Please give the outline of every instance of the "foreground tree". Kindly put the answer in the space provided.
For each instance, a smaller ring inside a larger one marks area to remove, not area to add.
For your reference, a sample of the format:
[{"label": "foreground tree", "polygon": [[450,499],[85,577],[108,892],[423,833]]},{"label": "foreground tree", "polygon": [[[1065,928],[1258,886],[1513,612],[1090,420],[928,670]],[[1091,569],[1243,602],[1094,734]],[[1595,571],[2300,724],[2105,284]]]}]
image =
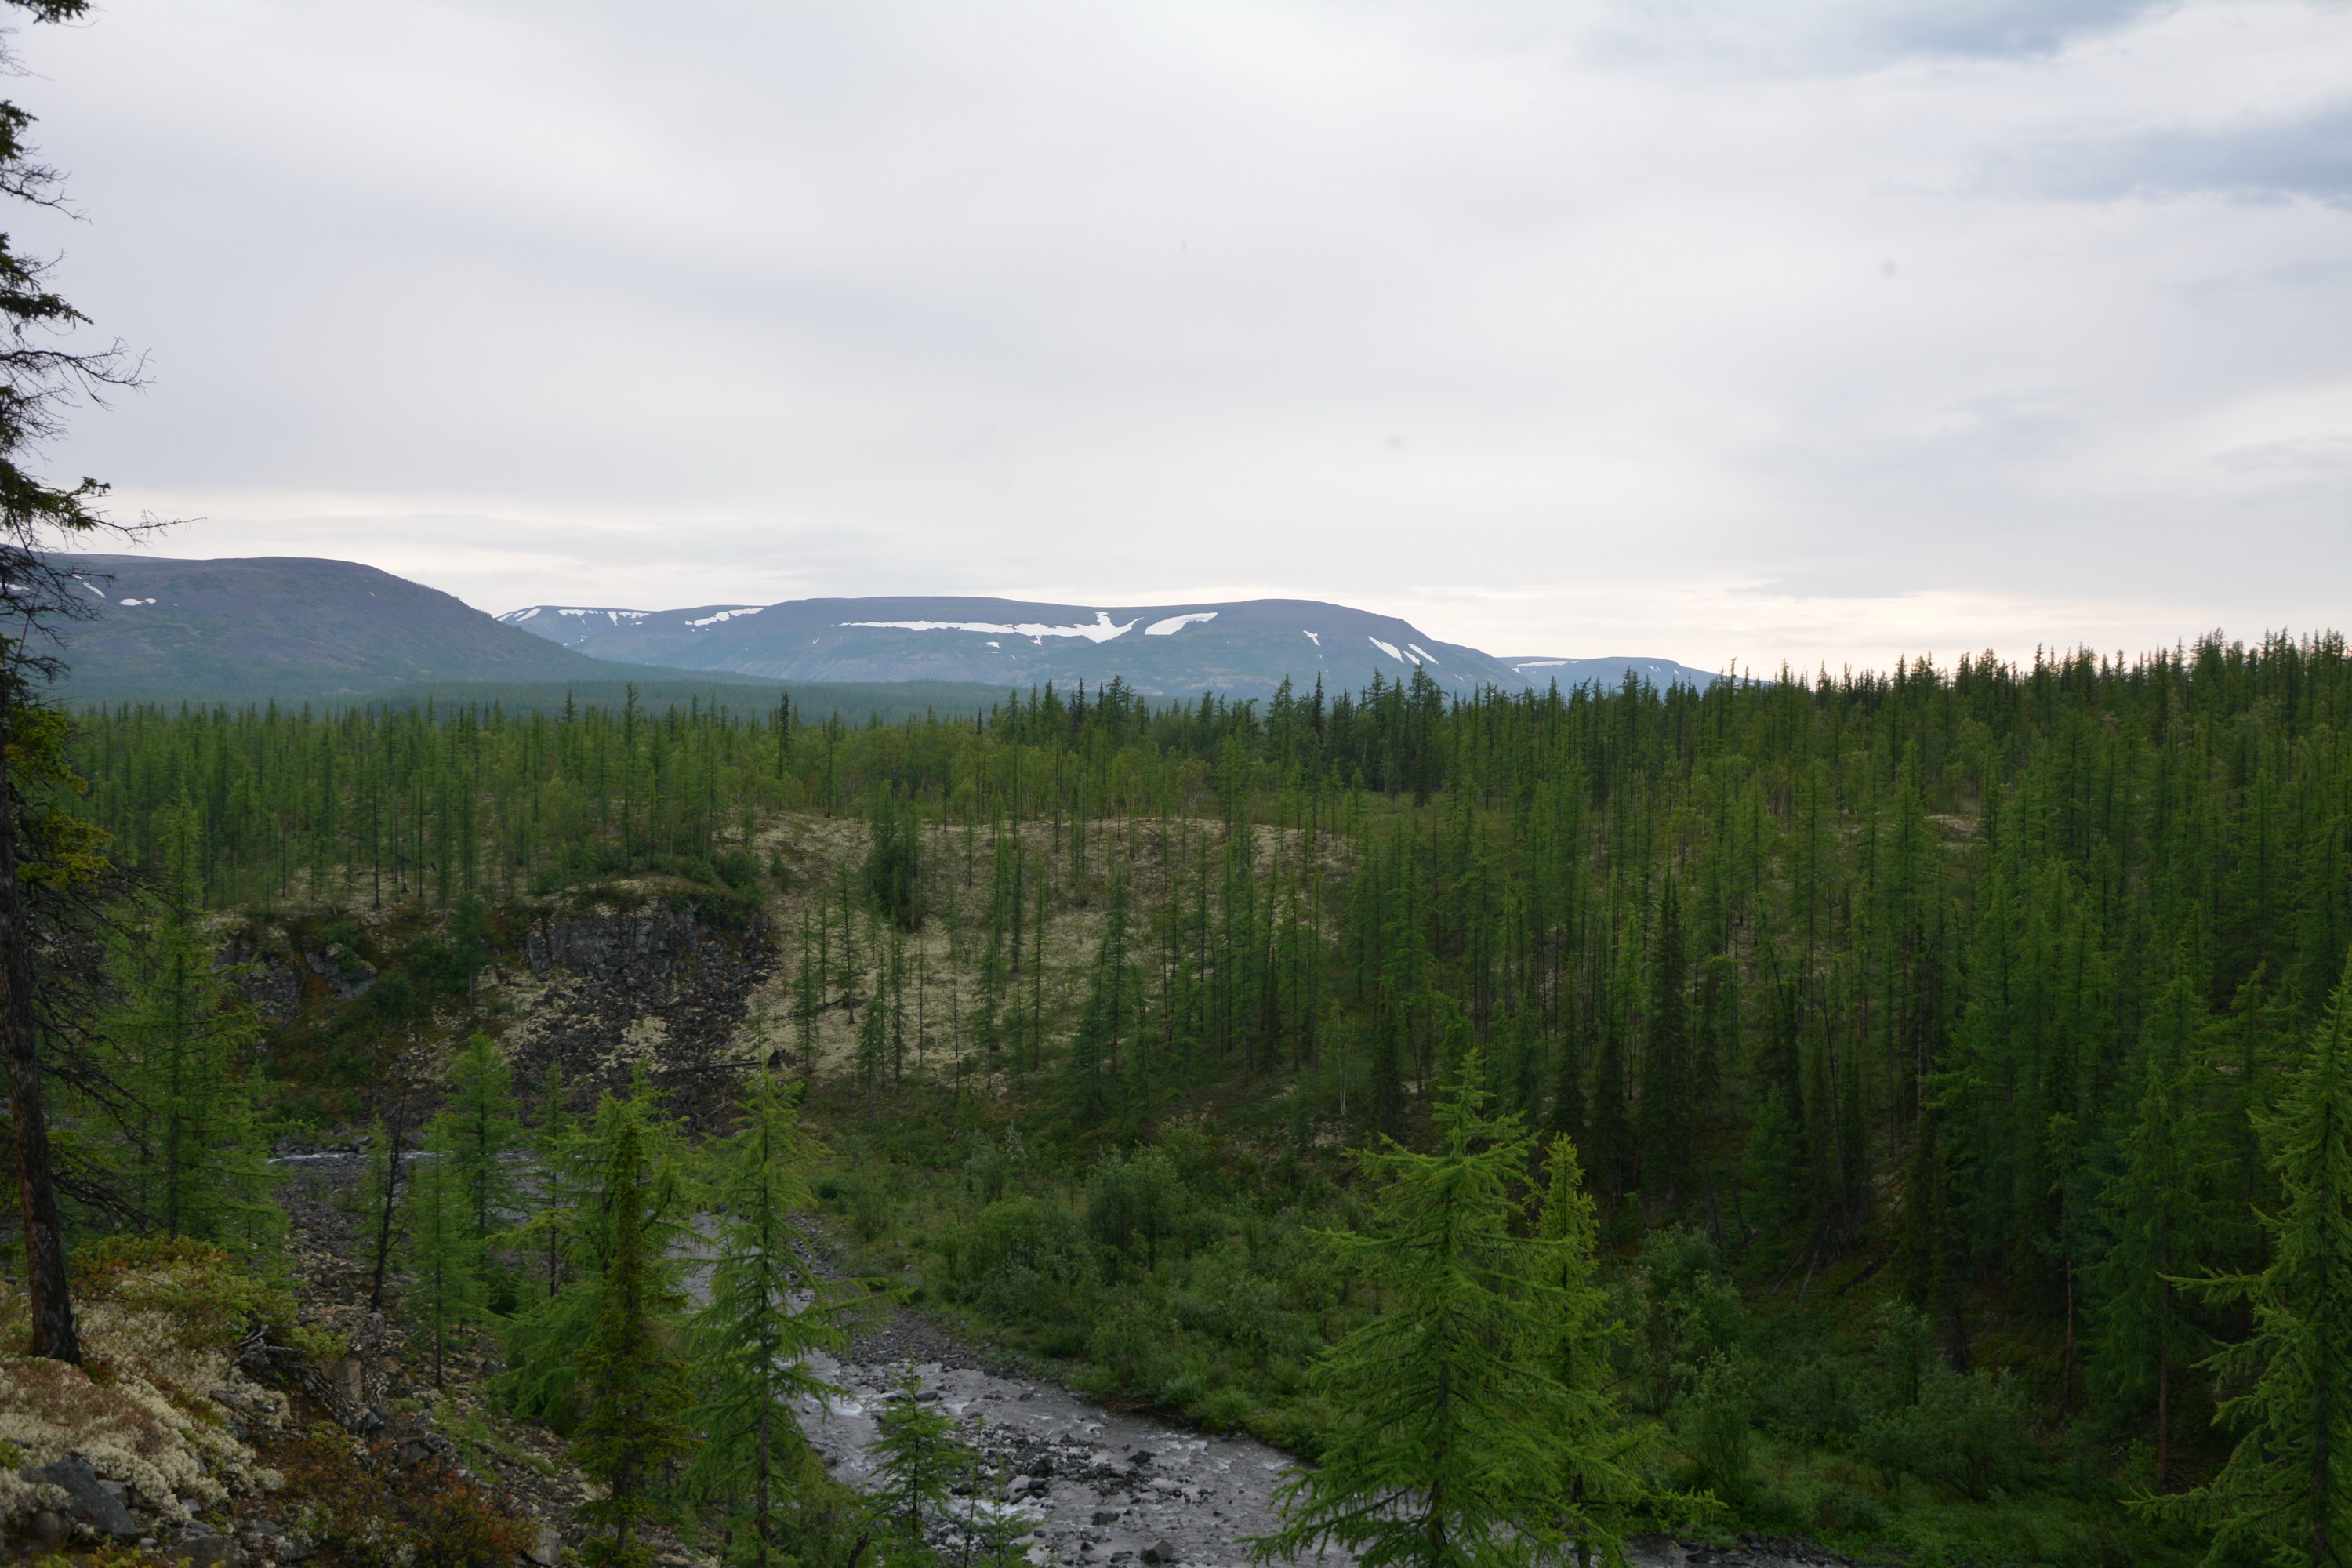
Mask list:
[{"label": "foreground tree", "polygon": [[1629,1444],[1606,1391],[1612,1379],[1608,1352],[1617,1334],[1611,1322],[1609,1296],[1598,1279],[1598,1219],[1574,1144],[1567,1135],[1555,1136],[1546,1157],[1547,1189],[1536,1235],[1551,1247],[1550,1279],[1557,1290],[1548,1352],[1560,1388],[1557,1437],[1560,1462],[1560,1526],[1572,1540],[1579,1564],[1587,1563],[1596,1549],[1614,1562],[1623,1531],[1648,1494],[1623,1458]]},{"label": "foreground tree", "polygon": [[[48,552],[113,525],[95,508],[106,487],[86,478],[69,488],[47,483],[26,466],[41,441],[58,433],[62,408],[78,395],[131,380],[118,350],[81,355],[57,347],[48,336],[86,324],[86,318],[45,285],[46,264],[20,252],[0,235],[0,1050],[5,1052],[22,1225],[31,1354],[74,1363],[82,1359],[70,1301],[40,1047],[56,996],[45,971],[41,908],[93,847],[86,828],[55,805],[58,786],[68,778],[60,761],[63,717],[38,687],[62,669],[55,652],[58,623],[90,614],[68,567]],[[0,101],[0,194],[40,205],[57,205],[57,175],[32,157],[27,135],[33,118],[13,102]],[[87,0],[4,0],[37,24],[78,20],[88,11]],[[0,68],[14,69],[15,58],[0,47]]]},{"label": "foreground tree", "polygon": [[696,1495],[730,1503],[735,1515],[735,1561],[765,1568],[784,1557],[780,1490],[808,1469],[794,1406],[804,1400],[826,1401],[838,1391],[809,1370],[809,1352],[845,1348],[845,1288],[818,1277],[798,1249],[793,1216],[814,1206],[806,1173],[823,1150],[798,1124],[796,1088],[764,1071],[754,1074],[744,1090],[740,1128],[711,1152],[712,1190],[719,1222],[711,1264],[709,1301],[689,1321],[694,1384],[703,1397],[688,1416],[703,1441],[685,1478]]},{"label": "foreground tree", "polygon": [[876,1460],[877,1497],[887,1521],[898,1534],[901,1553],[921,1560],[929,1556],[924,1539],[924,1518],[945,1506],[955,1486],[972,1464],[974,1456],[957,1433],[954,1420],[935,1403],[923,1403],[919,1378],[911,1363],[902,1369],[890,1397],[877,1416],[877,1436],[872,1449]]},{"label": "foreground tree", "polygon": [[640,1529],[662,1514],[661,1495],[667,1468],[690,1450],[690,1435],[681,1417],[689,1401],[673,1324],[682,1301],[667,1253],[665,1173],[648,1148],[647,1113],[643,1097],[604,1102],[600,1131],[603,1265],[588,1337],[576,1358],[581,1416],[572,1453],[583,1472],[603,1488],[604,1495],[581,1506],[589,1523],[609,1532],[587,1543],[583,1560],[610,1568],[639,1568],[652,1560]]},{"label": "foreground tree", "polygon": [[1487,1119],[1482,1068],[1474,1048],[1436,1093],[1434,1153],[1416,1154],[1391,1143],[1361,1158],[1376,1191],[1374,1233],[1339,1238],[1360,1269],[1378,1287],[1387,1310],[1324,1353],[1313,1384],[1341,1412],[1317,1468],[1296,1474],[1277,1490],[1284,1527],[1251,1543],[1257,1562],[1282,1560],[1336,1543],[1367,1567],[1456,1568],[1539,1561],[1560,1544],[1564,1511],[1576,1515],[1580,1546],[1614,1553],[1617,1543],[1593,1510],[1569,1494],[1589,1462],[1594,1411],[1559,1368],[1562,1321],[1590,1305],[1562,1262],[1572,1236],[1589,1246],[1590,1216],[1566,1205],[1555,1237],[1520,1236],[1524,1213],[1513,1192],[1527,1172],[1531,1143],[1515,1118]]},{"label": "foreground tree", "polygon": [[2336,991],[2306,1061],[2290,1076],[2275,1115],[2262,1127],[2284,1201],[2279,1215],[2264,1219],[2273,1245],[2271,1263],[2261,1273],[2208,1278],[2190,1286],[2211,1300],[2246,1303],[2255,1325],[2252,1335],[2206,1363],[2243,1392],[2221,1402],[2216,1418],[2240,1425],[2243,1434],[2221,1472],[2207,1485],[2177,1496],[2145,1500],[2144,1510],[2204,1523],[2213,1531],[2207,1564],[2337,1564],[2352,1549],[2352,973]]}]

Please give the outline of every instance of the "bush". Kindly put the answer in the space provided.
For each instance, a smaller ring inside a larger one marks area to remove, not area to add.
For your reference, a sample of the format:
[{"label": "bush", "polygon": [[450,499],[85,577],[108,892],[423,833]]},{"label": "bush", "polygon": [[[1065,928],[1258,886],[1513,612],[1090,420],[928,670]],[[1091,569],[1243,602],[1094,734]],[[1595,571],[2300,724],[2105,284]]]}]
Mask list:
[{"label": "bush", "polygon": [[1689,1487],[1711,1490],[1721,1501],[1735,1508],[1745,1506],[1754,1493],[1751,1415],[1754,1403],[1753,1371],[1747,1364],[1720,1357],[1712,1360],[1695,1378],[1692,1388],[1675,1404],[1674,1425],[1679,1443],[1690,1463]]},{"label": "bush", "polygon": [[1103,1253],[1106,1264],[1123,1263],[1149,1268],[1157,1264],[1161,1248],[1178,1238],[1193,1204],[1172,1163],[1159,1150],[1146,1150],[1129,1160],[1114,1153],[1100,1162],[1087,1184],[1086,1223],[1089,1236]]},{"label": "bush", "polygon": [[1097,1321],[1088,1339],[1087,1354],[1105,1371],[1121,1392],[1133,1394],[1149,1392],[1167,1377],[1166,1349],[1172,1338],[1171,1323],[1143,1303],[1129,1301],[1111,1309]]},{"label": "bush", "polygon": [[1881,1511],[1871,1499],[1850,1486],[1832,1484],[1816,1498],[1811,1519],[1812,1529],[1825,1534],[1875,1535],[1884,1531],[1885,1522]]},{"label": "bush", "polygon": [[1043,1279],[1065,1286],[1078,1284],[1091,1269],[1086,1239],[1074,1215],[1060,1204],[1023,1196],[990,1204],[975,1215],[965,1244],[955,1258],[961,1279],[979,1286],[1016,1266],[1029,1269]]},{"label": "bush", "polygon": [[2007,1376],[1980,1371],[1963,1376],[1939,1365],[1931,1366],[1921,1378],[1917,1403],[1884,1411],[1864,1428],[1863,1442],[1884,1467],[1908,1472],[1953,1489],[1973,1500],[1982,1500],[2021,1479],[2034,1454],[2025,1397]]},{"label": "bush", "polygon": [[404,1467],[392,1445],[367,1447],[331,1426],[320,1426],[289,1446],[284,1455],[285,1499],[294,1509],[305,1532],[360,1568],[406,1568],[428,1563],[441,1568],[506,1568],[532,1543],[536,1526],[501,1514],[486,1495],[445,1462],[432,1461]]}]

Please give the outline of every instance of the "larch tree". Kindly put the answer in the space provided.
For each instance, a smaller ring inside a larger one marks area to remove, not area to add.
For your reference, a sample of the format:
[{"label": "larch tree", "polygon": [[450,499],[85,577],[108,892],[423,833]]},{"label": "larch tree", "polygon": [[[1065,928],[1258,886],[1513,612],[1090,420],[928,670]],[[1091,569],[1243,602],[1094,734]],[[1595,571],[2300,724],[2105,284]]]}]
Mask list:
[{"label": "larch tree", "polygon": [[436,1388],[443,1386],[447,1353],[457,1331],[480,1315],[482,1300],[479,1279],[482,1244],[474,1226],[469,1188],[451,1117],[446,1111],[427,1126],[423,1149],[407,1183],[404,1203],[404,1251],[411,1280],[403,1305],[424,1330],[430,1348]]},{"label": "larch tree", "polygon": [[2141,1500],[2143,1511],[2200,1522],[2212,1530],[2208,1568],[2252,1562],[2326,1568],[2352,1557],[2352,973],[2347,973],[2303,1063],[2287,1076],[2275,1112],[2261,1127],[2284,1202],[2263,1223],[2273,1247],[2268,1266],[2258,1273],[2205,1277],[2189,1287],[2217,1303],[2242,1302],[2251,1309],[2254,1332],[2206,1363],[2237,1394],[2221,1402],[2216,1419],[2236,1426],[2242,1434],[2221,1470],[2203,1486],[2176,1496]]},{"label": "larch tree", "polygon": [[711,1248],[709,1300],[688,1320],[694,1385],[701,1396],[688,1417],[702,1440],[685,1478],[691,1491],[730,1506],[738,1536],[733,1560],[762,1568],[783,1559],[778,1520],[783,1491],[803,1473],[809,1458],[795,1408],[804,1401],[825,1402],[838,1391],[810,1370],[809,1353],[818,1348],[840,1352],[847,1343],[843,1320],[853,1289],[818,1277],[802,1252],[794,1217],[814,1207],[807,1171],[824,1151],[801,1127],[797,1111],[798,1088],[761,1070],[743,1089],[739,1127],[709,1151],[710,1196],[719,1219]]},{"label": "larch tree", "polygon": [[1570,1295],[1562,1284],[1564,1241],[1520,1235],[1525,1214],[1514,1191],[1528,1169],[1532,1144],[1515,1118],[1487,1118],[1481,1061],[1473,1047],[1437,1087],[1433,1114],[1436,1151],[1422,1155],[1391,1142],[1360,1157],[1373,1191],[1374,1229],[1339,1238],[1356,1267],[1377,1286],[1385,1310],[1326,1352],[1311,1373],[1314,1388],[1339,1412],[1317,1467],[1292,1474],[1277,1490],[1282,1528],[1250,1543],[1255,1560],[1266,1563],[1337,1544],[1367,1568],[1459,1568],[1537,1562],[1557,1544],[1588,1411],[1558,1373],[1559,1336]]},{"label": "larch tree", "polygon": [[285,1221],[274,1200],[257,1100],[261,1020],[215,966],[213,948],[198,925],[194,860],[196,848],[193,810],[184,799],[167,818],[163,883],[122,911],[110,943],[108,970],[115,998],[99,1022],[110,1050],[110,1073],[136,1117],[127,1131],[126,1196],[162,1234],[219,1243],[249,1264],[272,1267]]},{"label": "larch tree", "polygon": [[641,1530],[665,1513],[663,1496],[668,1468],[692,1452],[691,1434],[683,1418],[690,1398],[675,1325],[683,1300],[665,1244],[676,1227],[664,1220],[673,1202],[663,1191],[667,1174],[648,1146],[647,1109],[640,1096],[603,1104],[598,1140],[601,1271],[593,1285],[593,1314],[576,1360],[579,1425],[572,1444],[574,1461],[604,1491],[579,1510],[601,1532],[583,1552],[583,1560],[605,1568],[642,1568],[652,1561]]},{"label": "larch tree", "polygon": [[2198,1269],[2205,1237],[2207,1167],[2192,1083],[2204,1011],[2194,975],[2179,971],[2168,983],[2143,1033],[2137,1102],[2120,1141],[2121,1169],[2107,1184],[2106,1205],[2114,1239],[2098,1270],[2103,1291],[2090,1371],[2110,1409],[2154,1411],[2158,1485],[2165,1484],[2170,1467],[2172,1394],[2179,1374],[2203,1354],[2208,1343],[2181,1298],[2178,1279]]}]

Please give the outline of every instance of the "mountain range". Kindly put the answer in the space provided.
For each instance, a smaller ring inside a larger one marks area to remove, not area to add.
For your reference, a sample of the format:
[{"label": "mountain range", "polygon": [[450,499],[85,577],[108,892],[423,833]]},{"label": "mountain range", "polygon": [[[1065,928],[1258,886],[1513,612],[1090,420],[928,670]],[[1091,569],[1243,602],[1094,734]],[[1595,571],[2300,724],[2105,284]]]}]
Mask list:
[{"label": "mountain range", "polygon": [[629,682],[738,695],[821,684],[857,692],[903,685],[888,704],[973,705],[1010,687],[1121,680],[1141,695],[1265,697],[1285,679],[1337,691],[1423,673],[1453,692],[1620,682],[1629,670],[1655,685],[1707,683],[1715,676],[1662,658],[1500,658],[1433,637],[1404,620],[1324,602],[1283,599],[1113,606],[941,596],[803,599],[768,605],[718,604],[668,611],[540,604],[494,617],[437,590],[355,562],[291,557],[194,560],[118,554],[68,557],[68,563],[91,598],[92,619],[66,626],[70,701],[333,700],[531,688],[544,693]]},{"label": "mountain range", "polygon": [[1715,677],[1662,658],[1498,658],[1474,647],[1441,640],[1401,619],[1318,601],[1282,599],[1106,606],[968,597],[866,597],[793,600],[771,605],[714,604],[668,611],[540,604],[501,615],[502,623],[597,658],[793,681],[950,680],[1008,686],[1106,682],[1116,677],[1144,696],[1188,696],[1210,689],[1244,698],[1270,695],[1286,678],[1303,689],[1319,679],[1331,690],[1360,689],[1377,676],[1407,680],[1416,670],[1454,692],[1620,680],[1630,668],[1655,684],[1704,684]]}]

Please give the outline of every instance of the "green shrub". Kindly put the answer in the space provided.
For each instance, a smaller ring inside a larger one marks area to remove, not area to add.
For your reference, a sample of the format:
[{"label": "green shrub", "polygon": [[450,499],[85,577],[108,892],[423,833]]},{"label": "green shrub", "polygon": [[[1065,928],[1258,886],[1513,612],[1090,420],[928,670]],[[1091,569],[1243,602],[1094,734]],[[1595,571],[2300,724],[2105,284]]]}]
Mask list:
[{"label": "green shrub", "polygon": [[1888,1408],[1866,1425],[1860,1438],[1865,1449],[1887,1469],[1906,1471],[1979,1501],[2018,1482],[2032,1464],[2034,1450],[2024,1395],[2007,1376],[1980,1371],[1963,1376],[1937,1364],[1922,1374],[1916,1404]]},{"label": "green shrub", "polygon": [[1102,1314],[1088,1338],[1087,1354],[1107,1373],[1119,1391],[1132,1394],[1150,1391],[1169,1375],[1167,1349],[1172,1337],[1171,1323],[1142,1302],[1129,1300]]},{"label": "green shrub", "polygon": [[1825,1488],[1816,1498],[1812,1510],[1811,1527],[1823,1534],[1876,1535],[1885,1529],[1885,1518],[1877,1506],[1868,1496],[1850,1486],[1834,1483]]},{"label": "green shrub", "polygon": [[1057,1284],[1076,1285],[1090,1272],[1092,1260],[1079,1223],[1066,1206],[1039,1198],[1018,1197],[990,1204],[976,1215],[956,1260],[964,1279],[980,1285],[1017,1265]]}]

